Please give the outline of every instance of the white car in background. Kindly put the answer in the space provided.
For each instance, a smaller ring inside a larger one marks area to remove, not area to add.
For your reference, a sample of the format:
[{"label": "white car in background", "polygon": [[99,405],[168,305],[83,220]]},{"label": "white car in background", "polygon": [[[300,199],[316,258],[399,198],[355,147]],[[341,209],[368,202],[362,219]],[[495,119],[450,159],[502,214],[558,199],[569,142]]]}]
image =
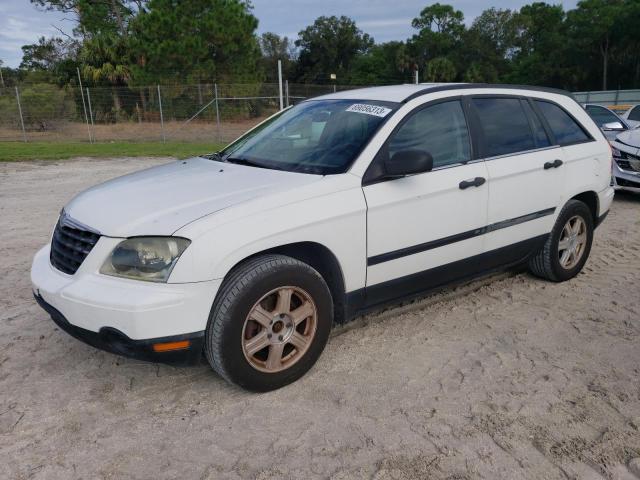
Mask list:
[{"label": "white car in background", "polygon": [[611,143],[614,161],[613,176],[614,185],[616,189],[640,193],[640,129],[634,129],[619,133]]},{"label": "white car in background", "polygon": [[386,304],[421,295],[425,291],[518,264],[528,264],[533,273],[551,281],[566,281],[579,273],[588,259],[595,228],[608,213],[614,193],[610,185],[611,149],[591,117],[566,93],[550,89],[478,85],[422,85],[371,88],[341,92],[309,100],[273,116],[218,153],[160,166],[115,179],[82,192],[64,207],[49,243],[35,255],[31,275],[35,298],[62,330],[100,349],[153,361],[192,363],[204,356],[222,377],[249,390],[268,391],[295,381],[311,368],[325,347],[332,325]]}]

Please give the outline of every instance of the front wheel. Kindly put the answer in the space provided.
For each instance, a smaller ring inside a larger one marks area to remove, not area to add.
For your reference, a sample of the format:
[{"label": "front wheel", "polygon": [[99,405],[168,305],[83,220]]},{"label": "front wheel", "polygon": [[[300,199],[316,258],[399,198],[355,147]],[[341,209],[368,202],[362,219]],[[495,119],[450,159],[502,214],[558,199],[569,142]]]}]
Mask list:
[{"label": "front wheel", "polygon": [[223,284],[212,309],[205,336],[205,355],[216,372],[230,382],[252,391],[267,391],[276,389],[295,381],[307,372],[317,360],[326,344],[333,321],[333,304],[331,295],[325,281],[317,271],[305,263],[283,255],[264,255],[248,261],[233,270]]},{"label": "front wheel", "polygon": [[573,278],[581,271],[588,258],[592,246],[594,227],[593,217],[587,205],[577,200],[570,200],[561,211],[551,232],[544,246],[529,262],[530,271],[538,276],[556,282],[564,281]]}]

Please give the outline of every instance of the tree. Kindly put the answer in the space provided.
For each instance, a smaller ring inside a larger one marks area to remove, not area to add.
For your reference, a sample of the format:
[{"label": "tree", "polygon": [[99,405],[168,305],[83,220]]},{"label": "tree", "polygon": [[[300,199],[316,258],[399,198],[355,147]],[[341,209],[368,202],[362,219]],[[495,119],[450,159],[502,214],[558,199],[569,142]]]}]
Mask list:
[{"label": "tree", "polygon": [[287,37],[283,37],[271,32],[267,32],[262,34],[259,40],[262,57],[263,68],[267,75],[275,78],[277,70],[278,60],[282,61],[282,72],[284,77],[287,78],[292,74],[295,68],[295,49],[294,45]]},{"label": "tree", "polygon": [[410,53],[418,65],[426,66],[429,61],[438,57],[449,57],[453,55],[460,44],[465,29],[463,13],[449,5],[435,3],[423,9],[418,17],[413,19],[412,26],[420,31],[408,41]]},{"label": "tree", "polygon": [[375,45],[365,54],[358,56],[353,63],[347,82],[356,85],[386,84],[403,83],[411,80],[409,78],[413,66],[407,53],[406,44],[402,42],[393,41]]},{"label": "tree", "polygon": [[131,49],[135,59],[133,72],[138,81],[153,82],[168,78],[220,81],[232,78],[236,81],[255,81],[261,77],[262,72],[257,68],[261,55],[255,32],[259,21],[251,14],[250,2],[241,0],[149,0],[146,11],[138,15],[132,25]]},{"label": "tree", "polygon": [[551,5],[541,2],[537,2],[522,7],[515,18],[518,30],[515,41],[515,50],[512,59],[511,73],[506,74],[504,79],[505,83],[519,83],[552,86],[568,88],[576,84],[575,76],[577,71],[571,69],[568,63],[568,38],[564,11],[561,5]]},{"label": "tree", "polygon": [[367,34],[358,29],[355,22],[350,18],[343,16],[339,18],[334,16],[330,17],[322,16],[315,20],[314,24],[299,32],[299,37],[294,44],[300,48],[299,59],[299,78],[308,81],[325,81],[329,79],[330,74],[335,73],[339,78],[346,78],[356,58],[360,55],[367,53],[374,43],[373,39]]},{"label": "tree", "polygon": [[427,64],[427,68],[425,78],[428,82],[452,82],[456,76],[456,69],[454,63],[446,57],[436,57]]},{"label": "tree", "polygon": [[594,47],[598,50],[602,64],[602,89],[606,90],[610,55],[619,47],[620,37],[617,33],[615,26],[622,18],[625,4],[625,0],[582,0],[578,2],[577,8],[569,13],[568,20],[574,40],[588,51]]}]

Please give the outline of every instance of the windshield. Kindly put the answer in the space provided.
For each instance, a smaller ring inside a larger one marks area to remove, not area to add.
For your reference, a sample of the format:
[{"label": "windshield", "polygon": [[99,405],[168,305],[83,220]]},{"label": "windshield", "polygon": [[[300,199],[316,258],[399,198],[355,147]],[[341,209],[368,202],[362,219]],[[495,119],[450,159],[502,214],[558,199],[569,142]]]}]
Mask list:
[{"label": "windshield", "polygon": [[606,108],[592,105],[587,105],[586,110],[589,115],[595,122],[601,128],[604,124],[618,122],[624,125],[618,116]]},{"label": "windshield", "polygon": [[222,160],[234,163],[239,163],[266,168],[325,175],[345,172],[380,126],[398,104],[390,102],[341,100],[310,100],[297,105],[273,117],[225,148],[220,154]]}]

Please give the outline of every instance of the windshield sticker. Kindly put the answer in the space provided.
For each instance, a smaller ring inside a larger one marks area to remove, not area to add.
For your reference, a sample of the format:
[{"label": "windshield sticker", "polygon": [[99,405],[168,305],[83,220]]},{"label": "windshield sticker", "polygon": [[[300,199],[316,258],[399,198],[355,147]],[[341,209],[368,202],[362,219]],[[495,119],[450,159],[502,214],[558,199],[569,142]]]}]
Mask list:
[{"label": "windshield sticker", "polygon": [[380,117],[384,117],[388,115],[392,110],[389,108],[384,107],[375,105],[361,104],[354,104],[345,110],[351,112],[361,113],[375,116]]}]

